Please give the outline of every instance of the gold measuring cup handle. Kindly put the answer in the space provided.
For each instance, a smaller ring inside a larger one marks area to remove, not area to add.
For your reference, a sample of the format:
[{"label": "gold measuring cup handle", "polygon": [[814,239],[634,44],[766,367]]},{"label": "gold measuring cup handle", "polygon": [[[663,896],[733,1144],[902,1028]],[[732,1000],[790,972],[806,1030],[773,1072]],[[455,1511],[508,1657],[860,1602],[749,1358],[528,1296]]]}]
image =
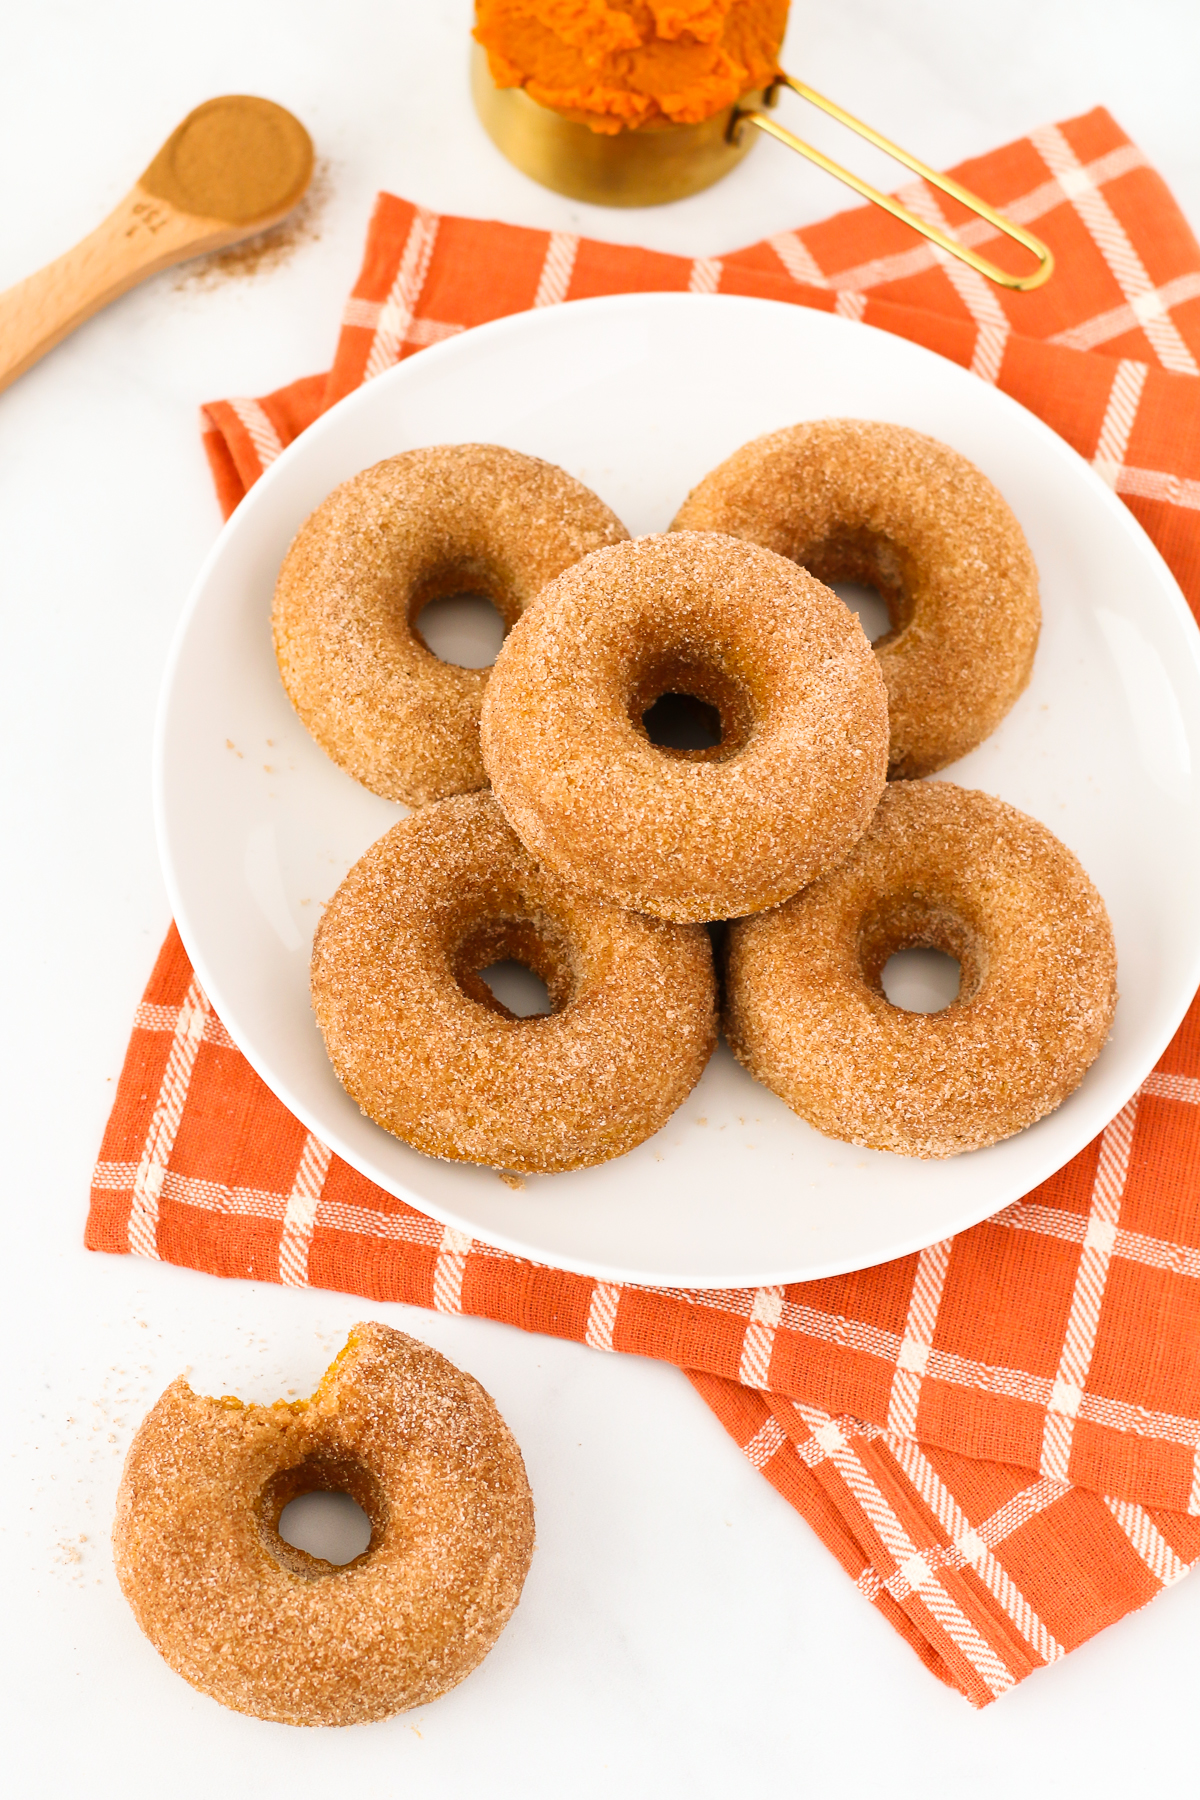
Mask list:
[{"label": "gold measuring cup handle", "polygon": [[778,86],[785,86],[911,170],[931,185],[952,197],[1004,235],[1018,242],[1038,259],[1038,268],[1021,277],[1004,271],[938,227],[923,220],[898,200],[884,193],[786,129],[759,108],[735,108],[730,123],[730,141],[736,143],[744,128],[749,125],[775,138],[993,282],[1009,290],[1029,291],[1045,284],[1054,270],[1053,252],[1040,239],[1000,213],[951,178],[936,171],[804,83],[780,70],[766,103],[772,106]]}]

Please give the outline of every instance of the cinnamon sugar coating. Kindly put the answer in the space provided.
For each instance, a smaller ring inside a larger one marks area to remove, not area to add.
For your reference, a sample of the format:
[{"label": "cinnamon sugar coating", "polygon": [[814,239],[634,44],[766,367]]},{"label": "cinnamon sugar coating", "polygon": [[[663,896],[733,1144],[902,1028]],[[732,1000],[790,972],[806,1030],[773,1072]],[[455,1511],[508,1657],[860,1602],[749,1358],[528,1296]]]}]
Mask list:
[{"label": "cinnamon sugar coating", "polygon": [[510,627],[545,583],[586,553],[628,536],[620,521],[591,491],[556,466],[497,446],[465,444],[416,450],[382,461],[337,488],[302,526],[281,567],[273,607],[274,647],[285,688],[304,725],[332,759],[376,794],[412,805],[487,785],[478,745],[479,711],[490,670],[458,667],[433,655],[414,624],[428,602],[457,592],[483,593]]},{"label": "cinnamon sugar coating", "polygon": [[[784,558],[730,537],[682,532],[639,539],[595,552],[552,582],[511,633],[496,663],[483,708],[482,751],[496,798],[530,854],[584,892],[620,906],[678,921],[703,921],[748,913],[779,902],[840,860],[870,820],[886,777],[887,719],[884,685],[857,620],[825,586]],[[642,717],[658,697],[669,692],[692,695],[718,710],[723,736],[711,750],[669,750],[652,743]]]},{"label": "cinnamon sugar coating", "polygon": [[[259,1717],[293,1725],[346,1725],[375,1720],[434,1699],[466,1676],[489,1651],[519,1600],[534,1545],[533,1505],[519,1448],[484,1388],[434,1350],[379,1323],[358,1324],[311,1399],[260,1406],[196,1395],[181,1376],[168,1388],[143,1421],[130,1447],[119,1490],[113,1540],[117,1577],[143,1631],[175,1671],[225,1706]],[[277,1524],[288,1501],[315,1488],[349,1492],[368,1515],[372,1530],[368,1550],[342,1567],[309,1555],[279,1538]]]},{"label": "cinnamon sugar coating", "polygon": [[[591,902],[540,867],[523,849],[489,793],[456,797],[423,809],[388,832],[353,867],[323,915],[312,958],[312,1004],[337,1076],[368,1117],[426,1154],[524,1172],[559,1172],[619,1157],[661,1127],[699,1079],[716,1041],[715,986],[708,934]],[[553,1012],[519,1019],[492,995],[480,972],[509,957],[536,971],[548,988]]]},{"label": "cinnamon sugar coating", "polygon": [[1017,520],[995,486],[969,460],[932,438],[898,426],[856,419],[829,419],[791,426],[748,443],[702,480],[681,507],[671,529],[722,532],[745,538],[800,563],[823,581],[851,580],[875,587],[888,607],[892,628],[873,645],[887,688],[890,723],[890,778],[925,776],[967,754],[994,730],[1028,683],[1041,625],[1036,566]]},{"label": "cinnamon sugar coating", "polygon": [[[1007,1138],[1055,1109],[1074,1090],[1108,1038],[1116,1000],[1116,959],[1111,927],[1103,901],[1074,855],[1042,825],[992,796],[944,784],[895,783],[888,788],[871,827],[840,866],[776,911],[733,924],[728,939],[725,1029],[738,1060],[803,1118],[828,1136],[913,1157],[947,1157]],[[893,1006],[883,992],[881,973],[891,954],[912,947],[935,948],[959,960],[960,997],[940,1012],[920,1015]]]}]

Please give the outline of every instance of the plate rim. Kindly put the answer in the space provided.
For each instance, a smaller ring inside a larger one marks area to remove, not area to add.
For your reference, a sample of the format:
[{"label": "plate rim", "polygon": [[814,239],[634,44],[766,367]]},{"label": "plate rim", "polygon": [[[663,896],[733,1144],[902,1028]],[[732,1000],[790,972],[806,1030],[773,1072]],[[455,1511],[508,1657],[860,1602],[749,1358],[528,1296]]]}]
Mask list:
[{"label": "plate rim", "polygon": [[[794,302],[744,295],[694,295],[673,291],[591,296],[535,312],[531,310],[504,315],[427,347],[346,394],[293,440],[262,474],[228,518],[199,566],[177,621],[161,677],[153,734],[152,793],[155,832],[164,882],[179,936],[205,993],[239,1051],[277,1100],[323,1143],[371,1183],[435,1222],[529,1262],[540,1260],[529,1244],[490,1226],[485,1235],[474,1222],[388,1178],[306,1106],[230,1024],[221,981],[208,962],[201,933],[195,933],[170,850],[172,824],[168,811],[165,768],[172,702],[189,634],[214,568],[245,523],[296,461],[358,406],[378,404],[380,395],[409,380],[415,363],[428,379],[440,363],[498,339],[554,326],[563,315],[633,313],[683,307],[726,312],[766,309],[832,335],[871,333],[903,358],[932,363],[968,382],[980,380],[959,363],[899,334]],[[1187,600],[1163,555],[1123,501],[1078,451],[1033,411],[995,385],[983,382],[991,404],[1016,412],[1089,487],[1140,554],[1156,565],[1163,593],[1189,643],[1194,673],[1200,685],[1200,632]],[[546,1266],[600,1280],[651,1287],[684,1287],[701,1292],[819,1280],[900,1259],[941,1240],[925,1229],[894,1239],[885,1254],[872,1262],[840,1259],[770,1270],[756,1277],[698,1283],[692,1274],[636,1274],[616,1263],[557,1251]],[[1138,1091],[1178,1029],[1200,984],[1200,930],[1196,931],[1185,980],[1176,971],[1174,997],[1156,1037],[1149,1037],[1136,1066],[1146,1065],[1111,1116],[1115,1117]],[[948,1235],[964,1232],[1022,1197],[1014,1194],[997,1206],[990,1196],[981,1212],[968,1207]],[[1037,1178],[1035,1187],[1066,1166],[1099,1134],[1095,1131]]]}]

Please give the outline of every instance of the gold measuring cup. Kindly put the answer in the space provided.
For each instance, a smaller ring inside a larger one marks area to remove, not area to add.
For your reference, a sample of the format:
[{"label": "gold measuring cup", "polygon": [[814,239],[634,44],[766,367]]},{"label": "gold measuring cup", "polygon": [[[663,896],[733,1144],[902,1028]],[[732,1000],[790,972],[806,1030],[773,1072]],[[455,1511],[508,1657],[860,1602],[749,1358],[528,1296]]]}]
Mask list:
[{"label": "gold measuring cup", "polygon": [[[760,131],[777,139],[990,280],[1010,290],[1029,291],[1047,282],[1055,266],[1052,252],[1042,241],[949,177],[934,170],[802,82],[780,70],[770,88],[745,95],[740,101],[698,124],[676,124],[659,120],[609,136],[536,103],[522,88],[496,88],[483,49],[472,46],[472,94],[480,120],[495,146],[522,172],[557,193],[596,204],[627,207],[648,206],[683,198],[713,185],[743,159]],[[769,115],[784,87],[820,109],[1031,252],[1038,265],[1024,276],[1008,273],[793,134]]]}]

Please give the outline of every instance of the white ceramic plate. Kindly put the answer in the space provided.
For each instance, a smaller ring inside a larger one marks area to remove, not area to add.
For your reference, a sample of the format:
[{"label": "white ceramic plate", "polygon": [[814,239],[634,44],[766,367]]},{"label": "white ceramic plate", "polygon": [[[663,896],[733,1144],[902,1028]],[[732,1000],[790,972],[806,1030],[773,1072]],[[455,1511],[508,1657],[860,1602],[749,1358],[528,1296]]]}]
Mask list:
[{"label": "white ceramic plate", "polygon": [[[823,1276],[889,1259],[969,1226],[1025,1193],[1065,1163],[1113,1117],[1155,1064],[1200,981],[1200,867],[1196,770],[1200,757],[1200,641],[1180,592],[1158,554],[1124,507],[1075,453],[1020,405],[936,355],[894,337],[811,310],[749,299],[655,294],[591,300],[504,319],[424,351],[347,398],[278,459],[238,509],[200,573],[169,662],[157,735],[156,800],[163,861],[179,927],[202,983],[239,1047],[284,1103],[352,1166],[430,1215],[520,1254],[605,1278],[697,1287],[741,1286]],[[689,487],[745,440],[799,419],[848,414],[906,424],[956,446],[993,478],[1021,519],[1040,569],[1045,620],[1032,683],[995,735],[946,775],[1000,796],[1044,822],[1077,853],[1107,901],[1117,937],[1121,993],[1113,1036],[1079,1089],[1055,1114],[1007,1142],[942,1163],[866,1151],[817,1135],[719,1050],[697,1089],[662,1132],[629,1155],[600,1168],[529,1180],[515,1192],[489,1170],[426,1159],[366,1120],[336,1082],[309,1009],[307,971],[315,920],[347,869],[402,811],[364,791],[323,756],[293,714],[276,673],[268,624],[275,574],[293,533],[334,485],[385,456],[435,442],[492,441],[556,461],[597,491],[636,534],[665,528]]]}]

